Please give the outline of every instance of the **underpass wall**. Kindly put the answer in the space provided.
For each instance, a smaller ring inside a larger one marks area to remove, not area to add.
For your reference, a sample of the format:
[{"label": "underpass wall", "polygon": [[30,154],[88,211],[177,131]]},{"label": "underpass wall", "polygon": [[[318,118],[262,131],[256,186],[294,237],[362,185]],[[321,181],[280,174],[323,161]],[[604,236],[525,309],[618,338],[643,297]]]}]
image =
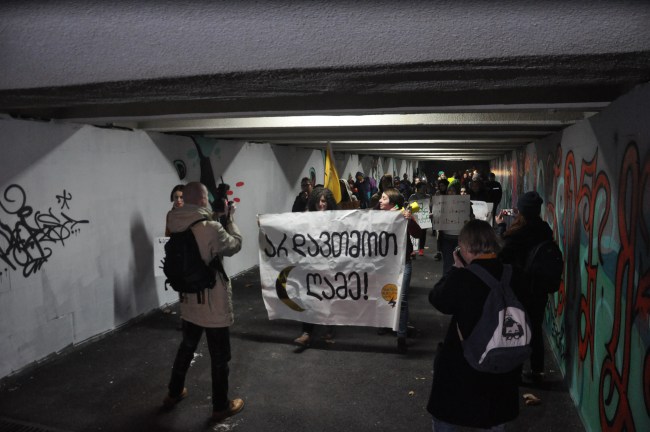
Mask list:
[{"label": "underpass wall", "polygon": [[[289,212],[303,176],[311,177],[316,185],[324,180],[324,151],[296,147],[209,139],[139,131],[117,130],[71,124],[0,118],[0,294],[0,378],[53,357],[64,350],[107,333],[156,308],[177,301],[176,293],[164,290],[164,279],[154,275],[156,238],[164,235],[166,213],[171,209],[170,194],[175,184],[202,181],[213,195],[221,179],[232,187],[229,197],[237,207],[235,219],[243,234],[242,252],[224,261],[227,274],[235,275],[258,264],[257,214]],[[355,172],[362,169],[363,156],[335,154],[335,159],[347,160],[346,169]],[[390,161],[392,165],[409,163],[405,161]]]},{"label": "underpass wall", "polygon": [[587,430],[594,431],[646,431],[650,428],[650,220],[650,85],[644,85],[617,100],[599,114],[566,129],[560,133],[493,162],[492,168],[505,189],[501,208],[516,207],[517,196],[534,189],[545,199],[541,215],[550,225],[565,257],[564,278],[559,292],[550,296],[545,319],[546,332]]}]

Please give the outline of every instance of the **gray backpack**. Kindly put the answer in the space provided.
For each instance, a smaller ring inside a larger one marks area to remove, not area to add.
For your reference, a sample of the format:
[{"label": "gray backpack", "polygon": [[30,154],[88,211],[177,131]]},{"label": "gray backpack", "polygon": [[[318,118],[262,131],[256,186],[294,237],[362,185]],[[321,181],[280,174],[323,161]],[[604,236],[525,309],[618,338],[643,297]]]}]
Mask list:
[{"label": "gray backpack", "polygon": [[462,345],[465,358],[472,367],[478,371],[492,373],[505,373],[511,371],[522,364],[529,357],[531,350],[530,342],[531,336],[531,330],[528,316],[523,306],[515,296],[510,286],[512,267],[505,264],[500,282],[486,270],[477,264],[471,264],[466,268],[477,276],[490,287],[490,292],[486,299],[481,317],[468,337],[464,339],[457,324],[457,329]]}]

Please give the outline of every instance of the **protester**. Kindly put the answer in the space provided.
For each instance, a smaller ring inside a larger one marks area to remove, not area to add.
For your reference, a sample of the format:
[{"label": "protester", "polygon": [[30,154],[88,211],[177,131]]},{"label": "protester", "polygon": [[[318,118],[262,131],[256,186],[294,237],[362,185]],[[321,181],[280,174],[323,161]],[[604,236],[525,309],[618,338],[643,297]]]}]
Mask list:
[{"label": "protester", "polygon": [[502,187],[500,183],[496,179],[496,175],[492,171],[488,175],[488,180],[485,184],[485,188],[487,192],[488,201],[493,203],[493,210],[492,214],[497,215],[498,213],[497,209],[500,204],[502,197]]},{"label": "protester", "polygon": [[[443,273],[446,273],[452,266],[454,261],[453,252],[458,243],[458,236],[461,230],[457,229],[446,230],[438,230],[439,250],[441,252],[443,264]],[[456,183],[447,187],[446,195],[459,195],[458,184]],[[470,218],[472,214],[471,211],[471,204],[470,207]]]},{"label": "protester", "polygon": [[[323,187],[315,188],[310,195],[308,206],[308,211],[316,211],[337,210],[337,204],[331,190]],[[311,336],[315,328],[315,324],[303,322],[302,325],[302,334],[293,342],[302,347],[309,347],[311,343]],[[333,326],[327,326],[327,331],[324,337],[325,340],[332,341],[333,339]]]},{"label": "protester", "polygon": [[360,171],[356,173],[356,182],[353,184],[357,191],[356,194],[360,202],[360,208],[365,209],[369,207],[370,200],[371,194],[372,196],[370,183],[366,179],[364,174]]},{"label": "protester", "polygon": [[503,431],[505,423],[517,417],[519,408],[518,389],[520,366],[509,373],[494,373],[480,372],[472,367],[464,357],[461,339],[469,336],[482,315],[483,307],[491,288],[464,266],[473,263],[480,265],[497,279],[501,277],[503,266],[497,258],[499,247],[497,236],[491,226],[485,221],[473,220],[464,225],[459,236],[460,251],[454,253],[454,263],[450,271],[445,273],[429,294],[429,301],[438,311],[452,316],[444,341],[439,346],[435,356],[432,387],[427,407],[428,412],[433,416],[433,431],[455,431],[457,426],[479,428],[492,431]]},{"label": "protester", "polygon": [[172,202],[172,208],[167,214],[166,219],[165,236],[169,238],[170,232],[168,227],[170,212],[177,208],[182,207],[184,202],[183,199],[183,194],[184,184],[178,184],[172,189],[170,197],[170,201]]},{"label": "protester", "polygon": [[[205,332],[211,361],[213,421],[220,421],[241,411],[245,402],[240,398],[228,400],[228,392],[229,362],[231,358],[229,327],[233,324],[232,295],[230,282],[224,274],[218,273],[214,288],[204,290],[202,303],[195,295],[183,295],[180,303],[183,325],[182,331],[183,337],[173,365],[167,395],[163,402],[164,408],[171,409],[189,394],[184,384],[186,376],[203,332]],[[224,256],[232,256],[241,250],[242,237],[234,221],[235,207],[230,208],[224,198],[225,213],[214,215],[209,206],[207,187],[198,182],[191,182],[184,187],[184,205],[170,213],[169,226],[172,233],[184,231],[194,222],[203,218],[208,219],[198,223],[191,228],[197,242],[202,259],[207,264]],[[216,220],[225,215],[227,216],[225,226]]]},{"label": "protester", "polygon": [[[546,222],[541,219],[540,215],[543,199],[536,191],[528,191],[518,199],[517,206],[518,212],[511,226],[507,230],[503,212],[494,219],[498,225],[498,230],[504,241],[504,246],[499,258],[505,263],[511,264],[517,269],[524,269],[528,253],[538,244],[546,240],[551,240],[553,236],[552,230]],[[532,351],[530,359],[531,370],[524,375],[536,382],[543,381],[545,377],[544,370],[544,346],[542,325],[546,306],[548,299],[548,292],[544,290],[536,290],[529,289],[526,296],[520,298],[529,315],[531,323],[531,343]],[[527,286],[532,287],[532,281],[526,280]]]},{"label": "protester", "polygon": [[413,193],[412,184],[409,180],[407,172],[403,174],[403,178],[400,182],[400,185],[398,189],[400,193],[404,196],[405,200],[407,200],[409,196]]},{"label": "protester", "polygon": [[[438,196],[447,194],[447,188],[449,183],[446,177],[442,171],[438,174],[442,174],[437,181],[437,189],[435,195]],[[440,230],[436,230],[436,241],[437,251],[433,258],[437,261],[440,261],[443,257],[442,250],[443,252],[442,243],[442,239],[443,237]]]},{"label": "protester", "polygon": [[479,177],[473,179],[470,185],[470,189],[469,193],[471,201],[481,201],[488,202],[488,196],[482,181]]},{"label": "protester", "polygon": [[[408,293],[410,284],[412,269],[411,253],[413,250],[413,245],[409,236],[420,237],[422,229],[413,218],[409,208],[404,208],[404,216],[408,221],[407,229],[408,233],[407,238],[407,246],[401,295],[401,304],[399,325],[397,333],[397,349],[399,354],[406,354],[408,351],[406,340],[407,336],[409,311],[408,304]],[[403,196],[396,188],[388,188],[383,193],[379,203],[379,210],[390,211],[398,211],[402,209],[404,202]]]},{"label": "protester", "polygon": [[379,201],[384,190],[388,188],[393,187],[393,179],[392,175],[388,174],[384,174],[380,179],[378,186],[378,191],[374,194],[372,196],[370,201],[369,208],[375,209],[378,205]]},{"label": "protester", "polygon": [[[410,196],[408,201],[411,202],[422,200],[430,200],[431,198],[426,192],[427,186],[426,182],[419,182],[416,186],[416,192]],[[423,257],[424,254],[424,247],[425,249],[427,230],[422,228],[418,243],[418,254]],[[429,210],[431,207],[431,203],[429,202]]]},{"label": "protester", "polygon": [[293,204],[292,208],[292,212],[302,212],[307,211],[308,200],[313,188],[311,180],[307,177],[303,177],[301,180],[301,191],[296,197]]}]

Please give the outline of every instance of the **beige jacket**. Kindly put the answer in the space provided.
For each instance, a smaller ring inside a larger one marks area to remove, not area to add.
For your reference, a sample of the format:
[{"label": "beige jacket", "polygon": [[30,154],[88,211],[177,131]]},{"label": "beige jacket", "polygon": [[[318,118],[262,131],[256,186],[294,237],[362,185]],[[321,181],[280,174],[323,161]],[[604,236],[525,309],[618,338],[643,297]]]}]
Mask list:
[{"label": "beige jacket", "polygon": [[[195,221],[207,216],[208,220],[197,224],[192,227],[202,259],[208,264],[215,256],[232,256],[241,250],[242,237],[237,226],[230,220],[225,227],[218,221],[212,221],[212,213],[210,209],[189,204],[183,206],[169,213],[168,226],[172,233],[186,230]],[[234,318],[232,303],[232,291],[230,282],[225,282],[217,272],[217,280],[213,288],[205,290],[205,296],[204,303],[198,303],[197,295],[185,295],[180,305],[182,318],[197,325],[210,328],[221,327],[227,327],[233,324]]]}]

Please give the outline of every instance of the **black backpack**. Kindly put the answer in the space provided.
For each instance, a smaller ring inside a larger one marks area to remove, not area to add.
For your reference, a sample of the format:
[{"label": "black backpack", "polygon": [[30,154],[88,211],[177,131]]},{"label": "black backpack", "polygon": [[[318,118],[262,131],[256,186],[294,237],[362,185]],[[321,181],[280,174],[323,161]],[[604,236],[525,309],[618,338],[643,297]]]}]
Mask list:
[{"label": "black backpack", "polygon": [[199,303],[203,303],[203,291],[206,289],[212,289],[216,282],[216,271],[206,264],[201,257],[197,242],[191,229],[194,225],[207,219],[203,218],[192,223],[186,230],[181,232],[171,233],[169,241],[165,245],[165,259],[163,265],[163,270],[168,279],[165,282],[165,289],[167,289],[167,284],[171,285],[172,289],[180,293],[182,298],[183,294],[197,294]]},{"label": "black backpack", "polygon": [[531,288],[535,291],[545,291],[548,293],[554,293],[558,291],[560,287],[564,266],[564,262],[562,253],[556,242],[552,239],[543,241],[537,245],[528,253],[524,270],[526,275],[532,283]]},{"label": "black backpack", "polygon": [[505,373],[513,370],[522,364],[529,358],[531,350],[530,340],[532,335],[529,318],[522,304],[516,297],[510,285],[512,270],[511,265],[504,265],[501,280],[497,280],[486,270],[478,264],[470,264],[467,268],[491,288],[484,304],[482,314],[469,336],[464,339],[457,324],[457,331],[460,338],[464,356],[471,367],[481,372],[494,373]]}]

